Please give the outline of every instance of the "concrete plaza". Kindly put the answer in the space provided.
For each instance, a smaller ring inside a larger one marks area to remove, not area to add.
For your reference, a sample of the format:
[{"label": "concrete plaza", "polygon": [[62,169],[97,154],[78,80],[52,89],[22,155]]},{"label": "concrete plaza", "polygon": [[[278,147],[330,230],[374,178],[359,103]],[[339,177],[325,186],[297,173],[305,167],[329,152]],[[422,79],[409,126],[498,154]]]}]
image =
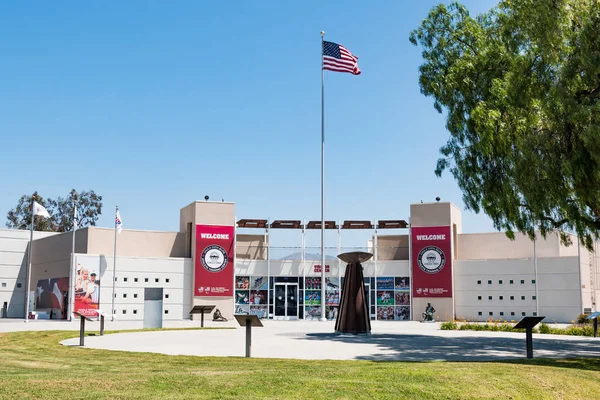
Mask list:
[{"label": "concrete plaza", "polygon": [[[525,337],[524,333],[468,331],[441,331],[438,323],[400,322],[373,321],[371,336],[335,335],[333,322],[303,321],[264,321],[264,327],[252,329],[252,357],[324,360],[427,361],[443,360],[454,361],[480,361],[525,358]],[[216,356],[244,356],[245,346],[245,329],[238,327],[234,329],[214,330],[156,331],[121,333],[86,337],[85,347],[110,350],[159,353],[173,355]],[[534,357],[560,358],[569,357],[600,357],[600,338],[536,334],[534,338]],[[78,337],[62,341],[63,345],[76,346],[79,342]],[[230,322],[225,325],[209,322],[206,326],[235,326]],[[118,323],[107,323],[106,329],[117,329]],[[197,325],[196,321],[189,321],[188,326]],[[97,329],[93,323],[89,329]]]}]

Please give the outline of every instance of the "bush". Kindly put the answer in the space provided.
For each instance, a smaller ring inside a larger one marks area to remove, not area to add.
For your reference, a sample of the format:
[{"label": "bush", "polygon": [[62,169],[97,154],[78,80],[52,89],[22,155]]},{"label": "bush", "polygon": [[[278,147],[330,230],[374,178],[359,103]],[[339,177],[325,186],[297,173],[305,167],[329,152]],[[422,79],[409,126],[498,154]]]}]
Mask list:
[{"label": "bush", "polygon": [[543,334],[549,334],[551,333],[551,329],[547,324],[543,323],[541,323],[539,328],[539,332]]},{"label": "bush", "polygon": [[441,330],[455,330],[457,329],[457,325],[456,323],[452,321],[447,321],[449,322],[443,322],[441,325]]},{"label": "bush", "polygon": [[589,320],[587,320],[588,315],[584,314],[580,314],[577,319],[577,323],[580,324],[587,324],[591,321]]}]

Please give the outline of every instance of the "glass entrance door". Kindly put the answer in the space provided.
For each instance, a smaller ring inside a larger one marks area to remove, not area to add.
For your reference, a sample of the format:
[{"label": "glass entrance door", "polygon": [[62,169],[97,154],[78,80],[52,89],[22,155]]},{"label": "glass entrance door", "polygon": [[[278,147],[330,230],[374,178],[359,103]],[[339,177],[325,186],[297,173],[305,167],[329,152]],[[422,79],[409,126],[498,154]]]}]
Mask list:
[{"label": "glass entrance door", "polygon": [[275,294],[274,299],[274,319],[279,320],[294,320],[298,319],[298,283],[276,283],[274,290]]}]

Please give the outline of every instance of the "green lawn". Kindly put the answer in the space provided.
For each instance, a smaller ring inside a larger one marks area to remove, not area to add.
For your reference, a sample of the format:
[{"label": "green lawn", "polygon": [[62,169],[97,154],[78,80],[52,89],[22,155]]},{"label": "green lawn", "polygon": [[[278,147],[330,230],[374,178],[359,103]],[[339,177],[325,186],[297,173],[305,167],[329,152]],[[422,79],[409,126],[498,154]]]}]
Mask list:
[{"label": "green lawn", "polygon": [[405,398],[428,399],[479,399],[483,398],[514,399],[600,399],[600,359],[539,360],[504,363],[494,362],[436,362],[422,363],[400,362],[280,360],[178,356],[110,351],[61,346],[58,341],[77,336],[78,332],[51,331],[47,332],[24,332],[0,334],[0,399],[62,398],[75,399],[187,399],[198,398],[221,399],[284,399],[398,399]]}]

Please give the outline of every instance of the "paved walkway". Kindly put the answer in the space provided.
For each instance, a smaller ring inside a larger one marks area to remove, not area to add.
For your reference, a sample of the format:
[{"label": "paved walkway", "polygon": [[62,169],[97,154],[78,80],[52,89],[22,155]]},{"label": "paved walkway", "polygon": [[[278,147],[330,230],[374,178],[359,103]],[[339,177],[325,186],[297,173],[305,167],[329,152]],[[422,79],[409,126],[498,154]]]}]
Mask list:
[{"label": "paved walkway", "polygon": [[[253,328],[252,347],[252,357],[263,358],[315,359],[398,361],[421,361],[444,360],[481,361],[487,360],[525,358],[525,335],[519,333],[468,331],[441,331],[438,324],[424,324],[417,322],[394,322],[372,321],[372,336],[335,335],[333,322],[303,321],[264,321],[264,328]],[[136,332],[86,337],[86,347],[100,349],[159,353],[173,355],[218,356],[244,356],[245,346],[245,328],[223,330],[171,331]],[[560,358],[565,357],[600,357],[600,338],[553,335],[534,335],[534,357]],[[61,342],[65,345],[78,345],[78,337]]]}]

